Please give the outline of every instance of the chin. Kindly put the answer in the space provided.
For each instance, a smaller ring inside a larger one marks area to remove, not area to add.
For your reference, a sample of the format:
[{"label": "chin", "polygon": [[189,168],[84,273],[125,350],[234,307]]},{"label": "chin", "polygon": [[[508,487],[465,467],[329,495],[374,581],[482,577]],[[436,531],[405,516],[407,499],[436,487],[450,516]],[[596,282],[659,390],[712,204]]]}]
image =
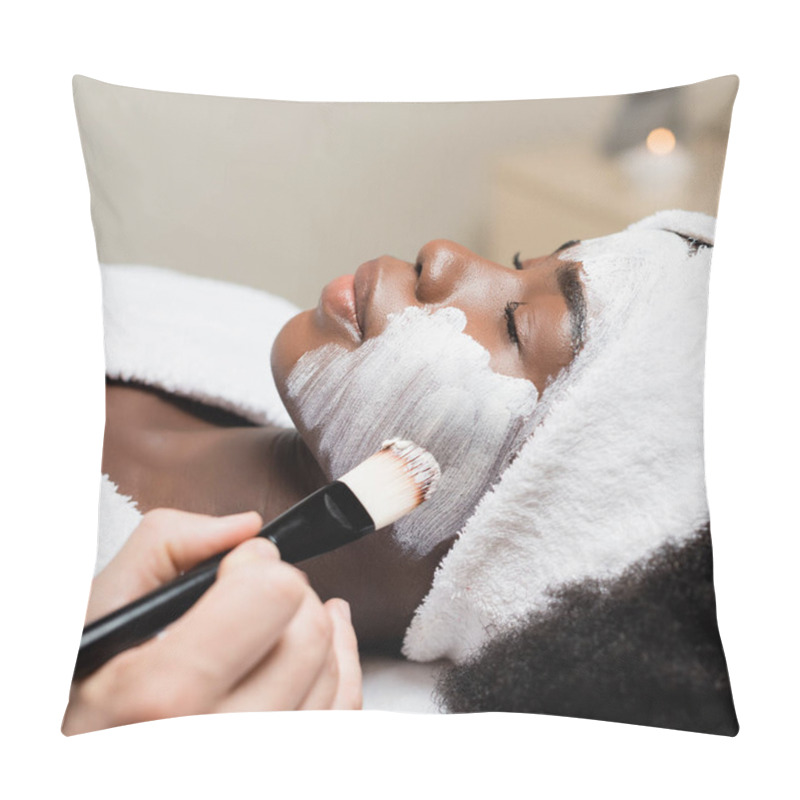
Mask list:
[{"label": "chin", "polygon": [[289,395],[289,379],[295,367],[303,356],[325,346],[335,345],[337,349],[352,350],[356,347],[341,322],[318,307],[298,314],[286,323],[276,337],[271,350],[271,369],[273,378],[280,397],[295,427],[315,457],[319,461],[319,439],[322,434],[321,430],[311,431],[302,421],[301,408],[304,404],[304,395]]},{"label": "chin", "polygon": [[272,345],[271,354],[271,372],[281,399],[294,420],[295,416],[290,406],[287,402],[287,382],[290,372],[302,355],[310,349],[306,346],[307,338],[308,320],[306,319],[312,312],[304,311],[289,320],[280,331]]},{"label": "chin", "polygon": [[303,426],[300,419],[298,398],[291,399],[288,392],[288,379],[293,369],[302,356],[334,340],[316,325],[314,309],[299,313],[285,324],[276,337],[271,350],[271,372],[280,397],[296,429],[315,455],[315,437]]},{"label": "chin", "polygon": [[319,307],[301,312],[289,320],[280,331],[273,344],[271,352],[271,366],[273,377],[283,400],[286,405],[285,391],[288,378],[292,370],[302,356],[325,345],[334,344],[347,350],[352,350],[357,346],[342,325],[342,322]]}]

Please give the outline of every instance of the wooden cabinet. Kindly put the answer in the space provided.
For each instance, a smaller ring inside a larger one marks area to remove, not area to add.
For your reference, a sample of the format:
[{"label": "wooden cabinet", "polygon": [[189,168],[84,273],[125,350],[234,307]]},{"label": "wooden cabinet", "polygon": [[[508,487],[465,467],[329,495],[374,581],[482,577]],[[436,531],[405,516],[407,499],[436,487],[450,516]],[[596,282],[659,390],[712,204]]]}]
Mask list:
[{"label": "wooden cabinet", "polygon": [[709,138],[677,149],[668,155],[658,156],[642,150],[631,150],[619,156],[609,157],[587,147],[554,147],[534,153],[511,153],[494,160],[491,179],[489,240],[486,255],[499,263],[509,263],[514,253],[521,250],[523,258],[546,254],[570,239],[585,239],[617,232],[633,222],[661,209],[678,208],[716,214],[719,183],[724,161],[725,140]]}]

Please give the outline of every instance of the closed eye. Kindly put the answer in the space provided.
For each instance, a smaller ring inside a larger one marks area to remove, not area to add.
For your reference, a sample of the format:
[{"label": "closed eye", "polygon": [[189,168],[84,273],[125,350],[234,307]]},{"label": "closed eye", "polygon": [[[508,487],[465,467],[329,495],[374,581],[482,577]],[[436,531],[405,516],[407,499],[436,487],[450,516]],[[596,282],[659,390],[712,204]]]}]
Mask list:
[{"label": "closed eye", "polygon": [[518,348],[520,343],[514,313],[519,306],[525,304],[520,302],[508,301],[505,307],[505,316],[508,333],[510,339]]}]

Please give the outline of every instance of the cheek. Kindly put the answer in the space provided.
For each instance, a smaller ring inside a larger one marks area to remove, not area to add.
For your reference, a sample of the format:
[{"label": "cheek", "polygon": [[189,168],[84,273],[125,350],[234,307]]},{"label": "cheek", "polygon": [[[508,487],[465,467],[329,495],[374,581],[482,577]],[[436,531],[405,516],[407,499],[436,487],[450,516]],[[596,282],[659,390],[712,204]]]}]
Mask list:
[{"label": "cheek", "polygon": [[412,440],[430,451],[442,467],[442,482],[431,500],[395,525],[394,533],[400,543],[422,555],[457,532],[487,487],[494,481],[528,432],[526,425],[535,407],[538,392],[530,381],[499,375],[489,367],[489,353],[463,332],[465,316],[455,309],[444,309],[432,314],[413,307],[392,319],[384,332],[352,352],[330,344],[301,358],[289,376],[286,394],[297,413],[300,429],[330,478],[337,478],[374,453],[385,439],[396,437]]}]

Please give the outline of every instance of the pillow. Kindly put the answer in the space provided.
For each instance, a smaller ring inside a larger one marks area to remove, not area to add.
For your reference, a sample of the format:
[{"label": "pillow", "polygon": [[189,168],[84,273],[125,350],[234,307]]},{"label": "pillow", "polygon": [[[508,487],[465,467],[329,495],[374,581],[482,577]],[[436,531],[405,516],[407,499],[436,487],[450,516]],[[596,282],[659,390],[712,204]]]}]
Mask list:
[{"label": "pillow", "polygon": [[[103,285],[107,391],[97,568],[88,618],[103,616],[218,552],[233,550],[210,589],[163,632],[77,673],[64,731],[75,732],[157,717],[217,711],[361,706],[362,686],[354,640],[360,651],[364,707],[452,712],[497,711],[557,714],[735,736],[738,726],[717,622],[703,459],[703,378],[708,279],[726,144],[738,79],[733,76],[640,94],[576,99],[441,103],[304,103],[186,95],[126,88],[76,75],[73,86]],[[245,540],[307,495],[347,474],[393,438],[413,441],[433,454],[441,471],[435,493],[389,527],[335,550],[296,561],[309,580]]]}]

